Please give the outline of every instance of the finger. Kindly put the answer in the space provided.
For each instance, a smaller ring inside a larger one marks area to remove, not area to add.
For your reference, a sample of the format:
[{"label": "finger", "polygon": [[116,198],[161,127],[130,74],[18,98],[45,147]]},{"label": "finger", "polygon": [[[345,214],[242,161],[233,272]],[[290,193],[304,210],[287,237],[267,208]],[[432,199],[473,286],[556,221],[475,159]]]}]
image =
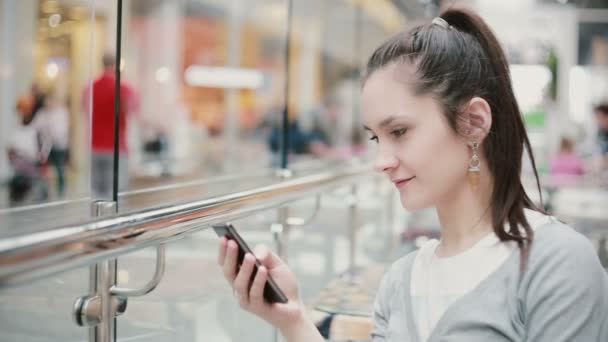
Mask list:
[{"label": "finger", "polygon": [[252,254],[247,253],[244,258],[243,262],[237,275],[234,281],[233,287],[238,293],[242,303],[249,303],[249,286],[251,278],[255,263],[255,259]]},{"label": "finger", "polygon": [[257,245],[254,249],[254,253],[256,257],[260,262],[261,264],[265,266],[269,269],[273,269],[280,266],[284,265],[283,261],[267,247],[264,245]]},{"label": "finger", "polygon": [[260,307],[265,304],[264,301],[263,294],[265,285],[268,278],[268,272],[265,266],[260,266],[254,280],[252,283],[251,288],[249,292],[249,301],[252,306],[256,307]]},{"label": "finger", "polygon": [[237,266],[238,246],[233,240],[227,240],[227,247],[225,259],[223,266],[223,272],[226,279],[231,283],[233,283],[236,276]]},{"label": "finger", "polygon": [[227,240],[225,237],[221,237],[220,242],[218,258],[218,264],[222,267],[225,261],[226,255]]}]

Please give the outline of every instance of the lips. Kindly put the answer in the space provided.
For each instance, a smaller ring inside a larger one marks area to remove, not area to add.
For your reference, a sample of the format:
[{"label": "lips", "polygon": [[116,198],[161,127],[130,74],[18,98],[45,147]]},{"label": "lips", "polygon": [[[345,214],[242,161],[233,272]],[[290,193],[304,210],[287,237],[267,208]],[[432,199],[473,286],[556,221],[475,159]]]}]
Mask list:
[{"label": "lips", "polygon": [[416,177],[409,177],[411,178],[407,178],[397,179],[393,180],[393,182],[395,185],[395,186],[399,188],[400,187],[407,185],[411,180],[415,178]]}]

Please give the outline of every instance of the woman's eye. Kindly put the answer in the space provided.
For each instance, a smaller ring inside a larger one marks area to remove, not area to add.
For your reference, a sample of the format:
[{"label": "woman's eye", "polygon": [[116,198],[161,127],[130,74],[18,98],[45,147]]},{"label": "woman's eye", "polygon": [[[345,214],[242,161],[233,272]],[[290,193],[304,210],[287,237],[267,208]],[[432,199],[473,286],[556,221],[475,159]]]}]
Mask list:
[{"label": "woman's eye", "polygon": [[379,141],[377,136],[373,136],[368,139],[371,141],[375,141],[377,144],[378,142]]},{"label": "woman's eye", "polygon": [[392,131],[391,132],[392,135],[396,137],[399,137],[406,133],[407,129],[403,128],[399,129],[396,129]]}]

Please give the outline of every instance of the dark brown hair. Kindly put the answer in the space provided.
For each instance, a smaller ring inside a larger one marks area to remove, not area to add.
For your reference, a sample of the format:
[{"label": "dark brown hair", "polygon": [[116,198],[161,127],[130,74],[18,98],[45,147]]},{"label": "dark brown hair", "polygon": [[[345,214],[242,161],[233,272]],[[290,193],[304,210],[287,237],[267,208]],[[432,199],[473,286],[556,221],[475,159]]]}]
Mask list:
[{"label": "dark brown hair", "polygon": [[484,155],[493,178],[493,189],[490,206],[493,229],[500,241],[516,241],[522,252],[521,265],[524,269],[534,233],[524,214],[525,208],[541,211],[526,194],[521,179],[522,159],[524,147],[529,155],[539,191],[540,185],[531,147],[512,88],[506,57],[495,36],[486,23],[475,13],[463,8],[449,8],[439,16],[448,23],[449,27],[431,23],[416,26],[389,39],[376,49],[368,61],[365,79],[379,69],[393,63],[406,63],[414,68],[413,89],[416,94],[432,94],[441,105],[448,122],[454,131],[459,132],[459,121],[462,116],[462,107],[475,96],[487,100],[492,112],[492,122],[489,134],[482,143]]},{"label": "dark brown hair", "polygon": [[112,68],[116,66],[116,58],[113,53],[106,52],[102,57],[102,64],[104,68],[108,68],[112,67]]},{"label": "dark brown hair", "polygon": [[601,113],[606,116],[608,116],[608,103],[600,103],[594,107],[594,111],[597,112]]},{"label": "dark brown hair", "polygon": [[565,152],[572,152],[574,149],[574,141],[571,139],[567,137],[562,137],[560,140],[560,151]]}]

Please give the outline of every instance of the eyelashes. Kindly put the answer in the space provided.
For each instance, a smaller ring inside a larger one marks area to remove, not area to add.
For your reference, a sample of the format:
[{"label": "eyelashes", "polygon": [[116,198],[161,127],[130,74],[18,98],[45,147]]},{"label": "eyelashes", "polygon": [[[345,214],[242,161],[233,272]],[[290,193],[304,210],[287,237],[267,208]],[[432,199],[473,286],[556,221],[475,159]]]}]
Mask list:
[{"label": "eyelashes", "polygon": [[[406,133],[408,129],[404,128],[399,128],[401,129],[395,129],[390,131],[390,136],[391,134],[394,138],[398,138],[402,136]],[[370,141],[373,141],[377,143],[379,142],[379,139],[377,135],[374,135],[369,138]]]},{"label": "eyelashes", "polygon": [[391,135],[392,135],[397,138],[403,135],[407,132],[407,129],[405,128],[401,128],[399,129],[392,130],[391,133],[390,131]]}]

